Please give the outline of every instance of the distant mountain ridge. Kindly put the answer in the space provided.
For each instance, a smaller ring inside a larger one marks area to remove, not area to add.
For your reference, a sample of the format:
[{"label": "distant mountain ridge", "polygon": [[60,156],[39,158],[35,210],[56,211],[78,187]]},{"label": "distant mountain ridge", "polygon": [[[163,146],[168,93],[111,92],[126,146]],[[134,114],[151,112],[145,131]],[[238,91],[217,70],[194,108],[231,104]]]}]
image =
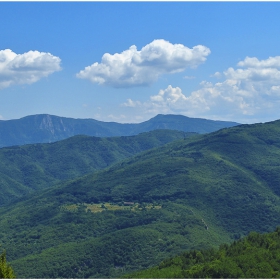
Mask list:
[{"label": "distant mountain ridge", "polygon": [[124,124],[113,122],[105,122],[92,119],[78,119],[62,117],[46,114],[41,114],[37,115],[33,115],[14,120],[0,121],[0,148],[8,146],[39,143],[49,143],[65,139],[77,135],[83,135],[100,137],[123,136],[129,136],[158,129],[169,129],[178,130],[186,132],[207,133],[215,131],[224,128],[239,125],[239,123],[223,121],[217,121],[195,118],[191,118],[180,115],[158,115],[147,121],[136,124]]}]

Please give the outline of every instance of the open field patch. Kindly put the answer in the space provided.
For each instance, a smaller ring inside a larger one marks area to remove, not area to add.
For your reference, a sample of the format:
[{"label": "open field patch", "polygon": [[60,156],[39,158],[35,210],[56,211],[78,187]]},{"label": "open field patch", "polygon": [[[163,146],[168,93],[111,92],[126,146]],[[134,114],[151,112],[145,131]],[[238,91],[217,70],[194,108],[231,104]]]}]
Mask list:
[{"label": "open field patch", "polygon": [[96,213],[104,211],[114,211],[121,210],[140,211],[146,209],[146,210],[157,209],[161,209],[162,205],[155,205],[151,203],[142,203],[142,204],[130,202],[124,202],[122,203],[117,204],[109,203],[101,203],[93,204],[95,203],[90,204],[86,203],[80,204],[75,204],[65,205],[61,206],[61,210],[72,211],[76,211],[80,208],[78,207],[82,207],[86,210],[84,211],[89,211],[93,213]]}]

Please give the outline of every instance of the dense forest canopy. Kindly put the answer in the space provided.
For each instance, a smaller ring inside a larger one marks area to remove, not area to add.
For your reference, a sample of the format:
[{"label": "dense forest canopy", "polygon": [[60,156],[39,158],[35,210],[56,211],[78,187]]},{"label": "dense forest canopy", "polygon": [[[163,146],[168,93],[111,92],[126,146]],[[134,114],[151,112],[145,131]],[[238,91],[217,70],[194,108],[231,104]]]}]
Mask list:
[{"label": "dense forest canopy", "polygon": [[153,278],[192,278],[190,279],[200,278],[204,279],[209,278],[228,278],[233,279],[256,278],[260,279],[269,278],[280,278],[280,228],[278,227],[274,232],[266,234],[261,234],[253,232],[246,237],[232,243],[230,245],[226,244],[220,245],[219,249],[211,249],[199,251],[195,250],[186,252],[174,258],[168,259],[164,261],[158,266],[142,271],[123,276],[125,278],[144,278],[148,279]]}]

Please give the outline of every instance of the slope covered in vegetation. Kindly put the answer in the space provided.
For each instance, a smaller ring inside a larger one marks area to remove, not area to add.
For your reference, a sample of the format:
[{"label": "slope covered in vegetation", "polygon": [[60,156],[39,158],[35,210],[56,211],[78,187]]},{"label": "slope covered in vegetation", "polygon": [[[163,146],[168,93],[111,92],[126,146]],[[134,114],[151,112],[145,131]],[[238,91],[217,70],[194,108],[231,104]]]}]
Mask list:
[{"label": "slope covered in vegetation", "polygon": [[84,136],[77,136],[58,142],[47,144],[35,144],[29,145],[8,147],[0,149],[0,205],[8,202],[15,198],[20,197],[35,190],[40,190],[51,186],[58,183],[63,180],[71,179],[107,167],[112,164],[143,151],[149,149],[163,145],[171,141],[188,137],[195,134],[168,130],[156,130],[154,131],[140,134],[135,136],[104,138]]},{"label": "slope covered in vegetation", "polygon": [[[274,230],[280,223],[280,202],[278,182],[280,182],[280,120],[270,123],[238,126],[190,139],[176,140],[160,148],[152,149],[120,162],[99,172],[92,173],[71,181],[67,181],[36,194],[14,205],[1,209],[1,242],[9,252],[10,260],[16,274],[23,278],[36,278],[67,277],[72,278],[95,277],[118,277],[122,274],[156,265],[166,258],[174,256],[187,250],[202,249],[218,246],[246,235],[251,231],[266,232]],[[102,261],[102,266],[98,259],[97,255]]]},{"label": "slope covered in vegetation", "polygon": [[164,261],[158,266],[146,270],[133,273],[129,275],[123,276],[123,278],[140,278],[149,279],[154,278],[158,279],[171,278],[193,278],[203,278],[201,279],[212,278],[216,279],[220,278],[241,279],[249,278],[268,279],[280,277],[280,228],[278,227],[273,233],[261,234],[253,232],[246,237],[234,242],[230,245],[226,244],[221,245],[218,249],[211,249],[199,251],[194,250],[186,252],[176,257]]}]

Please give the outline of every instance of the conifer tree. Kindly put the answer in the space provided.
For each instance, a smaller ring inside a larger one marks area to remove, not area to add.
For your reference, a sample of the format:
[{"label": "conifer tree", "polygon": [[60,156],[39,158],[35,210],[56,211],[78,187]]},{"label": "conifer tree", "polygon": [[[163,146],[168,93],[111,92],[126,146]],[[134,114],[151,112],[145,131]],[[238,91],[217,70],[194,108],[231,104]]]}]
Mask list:
[{"label": "conifer tree", "polygon": [[9,264],[7,263],[6,258],[6,251],[4,250],[2,254],[0,256],[0,278],[6,278],[10,279],[12,278],[16,278],[13,270]]}]

